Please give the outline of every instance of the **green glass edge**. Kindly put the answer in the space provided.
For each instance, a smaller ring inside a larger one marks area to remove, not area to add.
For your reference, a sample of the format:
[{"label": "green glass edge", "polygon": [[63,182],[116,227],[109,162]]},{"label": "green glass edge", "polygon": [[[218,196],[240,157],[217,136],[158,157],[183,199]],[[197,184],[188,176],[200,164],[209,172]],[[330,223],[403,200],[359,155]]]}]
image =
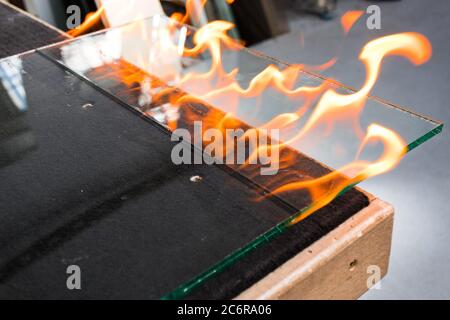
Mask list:
[{"label": "green glass edge", "polygon": [[443,123],[442,123],[437,126],[437,127],[430,131],[428,133],[417,139],[413,142],[408,145],[407,148],[407,152],[409,152],[416,148],[428,140],[442,132],[444,125]]},{"label": "green glass edge", "polygon": [[[311,207],[309,206],[291,216],[252,241],[250,243],[234,252],[226,257],[221,261],[210,268],[193,279],[183,284],[171,292],[161,298],[163,300],[176,300],[184,298],[191,292],[205,282],[226,269],[248,253],[269,242],[276,237],[280,235],[288,229],[292,221],[301,215]],[[438,134],[442,132],[444,124],[439,124],[438,126],[424,135],[414,141],[407,146],[407,152],[411,151]],[[361,181],[358,182],[349,186],[340,192],[338,196],[341,196],[354,187]]]}]

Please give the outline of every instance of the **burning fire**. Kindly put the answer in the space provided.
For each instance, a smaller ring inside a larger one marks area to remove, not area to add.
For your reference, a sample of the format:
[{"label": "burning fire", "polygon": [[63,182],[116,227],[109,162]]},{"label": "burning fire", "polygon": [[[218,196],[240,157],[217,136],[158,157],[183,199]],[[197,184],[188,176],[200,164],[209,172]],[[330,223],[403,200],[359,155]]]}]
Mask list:
[{"label": "burning fire", "polygon": [[[321,177],[294,181],[280,176],[269,183],[272,196],[303,190],[307,190],[311,198],[311,205],[291,222],[296,223],[306,218],[329,203],[342,192],[363,180],[387,172],[396,166],[407,151],[405,142],[396,132],[372,122],[365,131],[360,128],[359,119],[368,98],[379,76],[383,60],[389,56],[402,56],[415,65],[421,65],[430,59],[432,52],[431,44],[423,35],[411,32],[400,33],[379,38],[366,44],[358,57],[365,67],[366,78],[364,83],[358,91],[345,94],[338,92],[332,81],[324,81],[315,86],[296,86],[297,81],[305,76],[305,65],[293,65],[283,68],[273,64],[258,73],[244,86],[240,80],[238,67],[228,72],[223,64],[224,49],[235,51],[244,50],[241,43],[229,36],[228,32],[235,26],[231,23],[224,21],[214,21],[197,30],[193,36],[193,46],[186,46],[188,29],[182,27],[178,44],[172,44],[171,35],[175,23],[163,29],[159,34],[160,40],[164,45],[164,52],[174,52],[181,57],[195,58],[207,53],[211,56],[211,64],[207,71],[182,74],[174,72],[172,81],[175,85],[155,91],[152,85],[146,89],[155,105],[160,101],[167,101],[174,107],[180,109],[190,103],[205,103],[215,106],[219,106],[223,113],[213,113],[202,117],[205,129],[216,128],[226,134],[226,128],[233,128],[242,124],[238,119],[237,111],[240,101],[251,99],[259,99],[268,91],[275,92],[285,98],[298,104],[295,112],[282,113],[265,122],[255,126],[254,130],[267,129],[279,129],[282,133],[280,140],[272,143],[266,150],[259,150],[267,153],[291,147],[301,141],[305,141],[312,132],[321,128],[326,128],[325,133],[331,133],[335,125],[341,121],[349,121],[354,124],[354,131],[360,141],[360,145],[354,161],[343,166],[339,169]],[[369,161],[360,159],[368,144],[379,143],[383,145],[383,152],[377,159]],[[194,1],[187,0],[186,15],[174,15],[173,19],[183,24],[191,18],[196,19],[197,8]],[[363,11],[353,11],[345,14],[341,21],[344,32],[348,33],[352,26],[362,15]],[[141,83],[148,77],[144,73],[128,73],[122,75],[118,72],[124,83]],[[101,16],[103,7],[90,16],[80,28],[70,34],[75,36],[90,28],[95,20]],[[189,108],[183,108],[185,113],[184,117],[189,121],[199,120],[199,114],[190,113]],[[288,168],[293,160],[290,155],[279,159],[281,168]],[[142,56],[145,70],[151,70],[155,61]],[[173,131],[179,126],[178,118],[167,121],[168,127]],[[337,60],[334,58],[322,65],[315,68],[321,70],[334,64]],[[217,157],[225,157],[235,149],[224,149]],[[247,160],[248,164],[236,169],[246,169],[256,155],[252,153]],[[205,6],[206,0],[202,0],[200,4]]]},{"label": "burning fire", "polygon": [[78,27],[74,29],[68,31],[68,35],[73,36],[71,37],[76,37],[85,33],[94,26],[101,20],[102,15],[104,12],[104,6],[100,6],[98,10],[97,11],[93,13],[89,13],[86,17],[85,21]]},{"label": "burning fire", "polygon": [[359,20],[364,13],[363,11],[357,10],[355,11],[347,11],[341,18],[341,24],[345,34],[348,34],[351,29],[355,23]]}]

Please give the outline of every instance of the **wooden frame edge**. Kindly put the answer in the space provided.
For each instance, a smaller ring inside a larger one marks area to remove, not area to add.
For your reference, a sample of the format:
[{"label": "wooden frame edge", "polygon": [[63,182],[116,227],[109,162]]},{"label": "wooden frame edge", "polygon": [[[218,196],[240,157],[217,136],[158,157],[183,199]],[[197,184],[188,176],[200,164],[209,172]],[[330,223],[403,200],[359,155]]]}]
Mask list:
[{"label": "wooden frame edge", "polygon": [[378,275],[369,273],[369,267],[375,272],[379,269],[379,280],[387,273],[389,261],[392,233],[394,210],[392,206],[381,200],[372,197],[370,205],[285,263],[274,271],[239,295],[236,299],[327,299],[356,299],[369,289],[367,284]]}]

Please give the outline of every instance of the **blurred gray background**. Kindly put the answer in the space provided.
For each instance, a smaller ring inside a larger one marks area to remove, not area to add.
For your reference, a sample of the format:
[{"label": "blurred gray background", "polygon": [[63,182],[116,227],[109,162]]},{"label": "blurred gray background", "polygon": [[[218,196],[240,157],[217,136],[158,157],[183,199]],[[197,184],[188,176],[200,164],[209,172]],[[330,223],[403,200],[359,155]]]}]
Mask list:
[{"label": "blurred gray background", "polygon": [[[358,89],[364,82],[365,72],[357,57],[364,44],[368,41],[383,35],[407,31],[421,32],[429,38],[433,46],[433,57],[428,63],[417,68],[402,58],[389,58],[383,65],[379,80],[373,94],[423,114],[442,121],[446,124],[450,124],[450,0],[406,0],[395,2],[375,2],[360,0],[339,0],[335,19],[326,21],[310,15],[305,15],[296,10],[296,2],[289,0],[284,2],[285,8],[291,8],[288,13],[291,32],[253,47],[258,50],[291,63],[301,63],[314,65],[322,64],[335,55],[340,59],[335,66],[321,73]],[[410,153],[394,171],[361,184],[362,188],[393,205],[396,210],[390,268],[388,274],[382,281],[381,290],[370,290],[362,299],[435,299],[450,298],[450,210],[447,202],[450,197],[450,133],[444,125],[444,132]],[[341,36],[339,16],[347,10],[365,10],[372,3],[381,7],[381,30],[368,30],[363,17],[345,39]]]}]

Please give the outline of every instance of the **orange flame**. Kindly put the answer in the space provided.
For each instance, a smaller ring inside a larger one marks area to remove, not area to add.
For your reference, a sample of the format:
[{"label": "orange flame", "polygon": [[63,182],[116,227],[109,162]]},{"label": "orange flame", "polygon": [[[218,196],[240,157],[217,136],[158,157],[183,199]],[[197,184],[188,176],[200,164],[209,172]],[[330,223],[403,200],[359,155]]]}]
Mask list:
[{"label": "orange flame", "polygon": [[[300,74],[303,66],[291,66],[282,71],[274,65],[269,66],[251,80],[248,87],[244,88],[234,79],[227,79],[228,84],[214,89],[209,89],[204,95],[190,96],[184,96],[174,103],[182,104],[191,101],[208,101],[212,98],[220,96],[229,98],[235,96],[242,98],[258,97],[269,88],[273,88],[284,95],[291,97],[304,96],[314,98],[324,93],[304,125],[292,138],[269,147],[263,145],[249,157],[248,162],[254,163],[252,156],[267,150],[260,150],[266,148],[272,149],[285,147],[300,139],[317,126],[324,122],[330,125],[342,118],[352,119],[356,122],[379,75],[382,61],[386,56],[397,55],[402,56],[410,60],[413,64],[418,65],[425,63],[431,56],[432,50],[429,41],[423,36],[417,33],[402,33],[376,39],[365,46],[359,57],[365,66],[367,75],[365,83],[359,91],[351,94],[345,95],[328,88],[328,81],[318,87],[292,87]],[[406,151],[406,146],[403,140],[392,131],[377,124],[372,124],[368,128],[360,147],[362,151],[369,141],[377,140],[384,144],[385,150],[380,158],[372,162],[357,160],[336,171],[316,179],[287,183],[275,189],[271,195],[302,189],[308,190],[311,195],[312,205],[291,223],[297,223],[329,203],[345,189],[367,178],[386,172],[396,166],[402,158]],[[196,45],[195,49],[187,49],[185,53],[195,55],[209,48],[212,54],[212,69],[206,74],[202,74],[208,79],[217,75],[217,70],[221,69],[221,51],[220,43],[227,43],[228,37],[225,32],[230,29],[232,25],[222,22],[218,22],[200,29],[194,38]],[[282,114],[260,127],[284,129],[299,120],[305,113],[304,107],[310,106],[306,103],[296,113]],[[198,76],[190,74],[183,80],[187,82]],[[238,72],[227,74],[232,78]],[[289,162],[289,159],[280,159],[280,162]],[[226,154],[235,150],[225,150]],[[231,49],[237,49],[232,44]]]},{"label": "orange flame", "polygon": [[99,22],[104,11],[104,6],[100,6],[97,11],[88,14],[86,17],[85,21],[78,27],[74,29],[68,31],[67,34],[73,37],[76,37],[85,33]]},{"label": "orange flame", "polygon": [[287,184],[280,187],[273,191],[273,195],[294,190],[305,189],[310,192],[312,200],[311,206],[291,221],[291,225],[297,223],[305,219],[319,209],[327,205],[343,191],[348,187],[356,184],[368,178],[387,172],[396,166],[403,157],[407,150],[405,142],[394,132],[377,124],[371,124],[368,128],[367,133],[359,150],[363,150],[370,140],[379,140],[384,144],[385,150],[383,154],[380,158],[373,162],[364,161],[358,160],[338,170],[319,178],[315,179]]},{"label": "orange flame", "polygon": [[366,67],[366,81],[363,87],[359,91],[349,95],[342,95],[333,90],[329,90],[323,96],[316,107],[311,117],[299,133],[286,144],[288,144],[302,137],[313,128],[320,124],[321,120],[326,121],[330,119],[334,120],[344,117],[357,120],[366,100],[377,80],[380,71],[381,63],[384,57],[392,55],[397,55],[405,57],[410,60],[413,64],[418,65],[422,64],[429,60],[432,52],[431,45],[427,39],[423,35],[416,33],[403,33],[382,37],[370,42],[363,49],[359,57]]},{"label": "orange flame", "polygon": [[[304,75],[304,65],[294,65],[284,68],[271,64],[258,73],[244,86],[239,79],[239,68],[227,71],[223,64],[223,50],[242,50],[242,44],[231,38],[228,33],[235,25],[225,21],[214,21],[199,29],[193,36],[193,48],[184,47],[177,51],[181,57],[196,57],[206,52],[211,55],[211,64],[206,72],[192,72],[182,75],[178,74],[174,76],[176,87],[165,87],[158,83],[159,91],[151,95],[154,103],[169,103],[185,113],[184,119],[189,122],[200,118],[204,123],[204,129],[215,128],[223,132],[241,124],[237,119],[237,107],[242,100],[260,98],[269,89],[297,104],[294,112],[281,113],[262,124],[255,126],[254,130],[267,129],[279,129],[285,134],[280,141],[272,141],[272,146],[259,146],[257,150],[247,158],[247,164],[237,169],[246,169],[259,153],[267,154],[274,150],[286,148],[302,140],[314,130],[324,125],[330,132],[338,121],[349,120],[355,124],[354,129],[361,141],[356,160],[322,177],[298,181],[287,179],[281,174],[268,183],[274,183],[270,196],[301,190],[309,191],[312,205],[291,222],[297,223],[329,203],[344,190],[365,179],[389,171],[397,165],[406,152],[406,143],[395,132],[378,124],[373,123],[364,131],[359,128],[359,117],[379,76],[383,59],[393,55],[405,57],[415,65],[423,64],[430,59],[432,52],[431,44],[423,35],[411,32],[401,33],[383,37],[372,41],[365,45],[359,56],[360,61],[364,64],[366,72],[365,82],[358,91],[347,94],[339,93],[331,81],[324,81],[316,86],[295,86]],[[190,103],[210,104],[216,106],[218,100],[223,113],[197,114],[188,108],[180,108]],[[371,161],[359,159],[361,154],[371,142],[382,142],[384,149],[382,155]],[[347,33],[355,22],[362,16],[362,10],[345,13],[342,19],[343,30]],[[124,84],[141,83],[146,76],[140,73],[127,72],[122,75]],[[288,168],[292,163],[293,159],[287,156],[279,158],[280,168]],[[187,14],[178,21],[185,22],[194,9],[192,1],[187,1]],[[172,131],[179,125],[176,118],[168,121],[168,126]],[[316,66],[318,70],[331,66],[337,61],[333,58],[322,66]],[[224,150],[218,156],[223,157],[235,150],[224,146]],[[182,89],[190,94],[182,93]],[[302,123],[302,127],[295,126]]]},{"label": "orange flame", "polygon": [[[367,75],[365,84],[359,91],[349,95],[342,95],[333,90],[327,91],[322,97],[308,121],[302,129],[289,143],[301,137],[323,120],[333,122],[343,115],[347,117],[354,117],[358,116],[365,102],[379,75],[381,63],[384,57],[391,55],[398,55],[408,58],[414,65],[421,65],[430,59],[432,50],[429,41],[422,35],[415,33],[401,33],[376,39],[365,46],[361,53],[360,58],[366,66]],[[385,151],[379,159],[373,162],[356,161],[337,171],[333,172],[318,179],[287,184],[274,190],[272,194],[276,194],[299,189],[306,189],[310,191],[313,205],[291,223],[296,223],[304,219],[317,210],[330,202],[341,192],[346,188],[367,178],[384,173],[396,166],[406,151],[406,145],[400,137],[392,131],[377,124],[371,124],[360,146],[358,156],[370,140],[379,140],[385,145]]]},{"label": "orange flame", "polygon": [[[196,20],[195,21],[199,20],[199,13],[201,9],[205,6],[208,0],[201,0],[200,5],[197,4],[197,1],[193,0],[186,0],[186,12],[184,15],[176,12],[172,14],[171,19],[183,24],[187,23],[190,19]],[[81,25],[74,29],[68,31],[67,34],[73,37],[77,37],[84,34],[88,31],[100,21],[105,10],[104,5],[101,5],[96,11],[88,13],[84,21]]]},{"label": "orange flame", "polygon": [[345,34],[349,33],[349,32],[354,25],[360,18],[364,13],[364,11],[357,10],[355,11],[347,11],[341,18],[341,24]]},{"label": "orange flame", "polygon": [[186,4],[185,5],[186,9],[186,13],[183,15],[179,13],[176,13],[172,14],[171,18],[177,21],[182,24],[188,23],[187,22],[191,19],[198,21],[199,19],[199,10],[205,6],[208,0],[201,0],[199,8],[196,0],[186,0]]}]

